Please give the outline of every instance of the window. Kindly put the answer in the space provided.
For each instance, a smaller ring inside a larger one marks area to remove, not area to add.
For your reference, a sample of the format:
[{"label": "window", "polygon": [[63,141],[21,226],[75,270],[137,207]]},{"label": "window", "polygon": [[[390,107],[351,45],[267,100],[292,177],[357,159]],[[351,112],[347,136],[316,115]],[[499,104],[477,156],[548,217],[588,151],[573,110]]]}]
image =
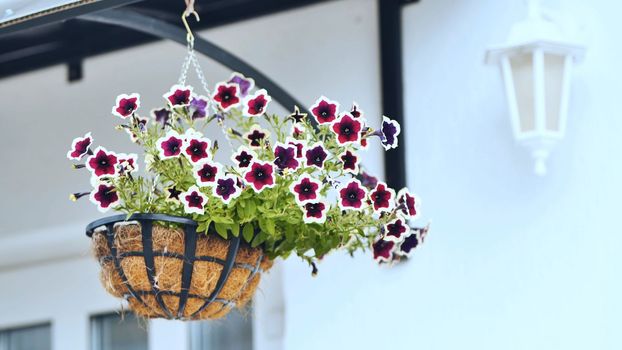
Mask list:
[{"label": "window", "polygon": [[138,319],[135,315],[128,313],[121,315],[115,313],[110,314],[95,316],[91,318],[91,350],[148,350],[148,343],[147,322]]},{"label": "window", "polygon": [[49,324],[40,325],[0,331],[0,350],[51,350],[51,328]]},{"label": "window", "polygon": [[240,314],[237,310],[232,310],[223,320],[197,322],[190,324],[190,330],[191,350],[252,350],[252,321],[251,314],[245,315]]}]

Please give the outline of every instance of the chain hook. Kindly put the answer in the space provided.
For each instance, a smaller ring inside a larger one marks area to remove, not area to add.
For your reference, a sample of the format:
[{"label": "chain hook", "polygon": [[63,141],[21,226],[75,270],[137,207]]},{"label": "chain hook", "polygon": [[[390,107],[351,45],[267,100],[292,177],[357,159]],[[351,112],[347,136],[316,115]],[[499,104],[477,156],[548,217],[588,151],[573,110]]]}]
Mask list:
[{"label": "chain hook", "polygon": [[192,49],[194,42],[194,36],[186,18],[193,14],[197,22],[199,22],[200,18],[198,14],[194,8],[194,4],[195,0],[185,0],[187,6],[185,11],[182,14],[181,18],[184,25],[187,31],[187,40],[188,44]]}]

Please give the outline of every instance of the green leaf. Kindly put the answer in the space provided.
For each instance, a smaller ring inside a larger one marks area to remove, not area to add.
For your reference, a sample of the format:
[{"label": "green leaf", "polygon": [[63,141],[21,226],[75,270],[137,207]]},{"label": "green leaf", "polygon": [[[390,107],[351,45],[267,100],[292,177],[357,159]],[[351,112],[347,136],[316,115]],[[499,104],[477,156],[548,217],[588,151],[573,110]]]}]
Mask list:
[{"label": "green leaf", "polygon": [[233,224],[228,224],[228,227],[233,235],[233,236],[238,237],[240,233],[240,228],[239,224],[235,223],[231,223]]},{"label": "green leaf", "polygon": [[218,234],[225,239],[229,238],[228,237],[228,235],[227,228],[228,230],[228,225],[221,223],[217,223],[219,222],[215,223],[215,228]]},{"label": "green leaf", "polygon": [[243,228],[243,237],[245,241],[250,242],[251,242],[252,239],[254,235],[254,225],[251,223],[246,223]]},{"label": "green leaf", "polygon": [[267,238],[265,233],[264,232],[260,232],[251,243],[251,247],[256,247],[264,242],[266,239]]}]

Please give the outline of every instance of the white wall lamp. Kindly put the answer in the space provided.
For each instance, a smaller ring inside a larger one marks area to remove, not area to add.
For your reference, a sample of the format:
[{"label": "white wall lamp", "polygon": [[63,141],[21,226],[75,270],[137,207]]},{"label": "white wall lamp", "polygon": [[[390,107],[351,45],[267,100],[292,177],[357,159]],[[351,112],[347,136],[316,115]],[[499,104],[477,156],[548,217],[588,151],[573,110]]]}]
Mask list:
[{"label": "white wall lamp", "polygon": [[538,175],[546,175],[546,161],[553,147],[565,134],[572,68],[574,63],[582,59],[585,49],[568,38],[550,15],[543,15],[538,0],[528,0],[529,14],[527,18],[514,24],[507,41],[503,46],[490,49],[486,54],[486,63],[500,66],[515,140],[530,150],[535,162],[534,172]]}]

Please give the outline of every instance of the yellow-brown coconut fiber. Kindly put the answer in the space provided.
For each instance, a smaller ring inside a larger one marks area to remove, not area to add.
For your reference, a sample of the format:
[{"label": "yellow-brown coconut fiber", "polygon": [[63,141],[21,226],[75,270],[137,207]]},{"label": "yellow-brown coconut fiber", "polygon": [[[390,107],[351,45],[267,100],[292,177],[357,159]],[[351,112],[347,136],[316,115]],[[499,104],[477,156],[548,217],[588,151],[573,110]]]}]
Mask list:
[{"label": "yellow-brown coconut fiber", "polygon": [[[109,293],[117,297],[127,297],[131,309],[138,315],[150,318],[167,317],[153,294],[149,294],[153,289],[148,277],[147,270],[143,256],[131,256],[137,252],[143,252],[142,234],[139,223],[115,224],[113,246],[117,252],[116,258],[127,280],[127,286],[115,267],[108,244],[105,230],[96,230],[93,235],[92,243],[94,255],[101,263],[101,280],[104,287]],[[183,319],[217,319],[226,315],[233,306],[243,308],[252,297],[259,283],[262,271],[267,271],[272,265],[272,261],[264,256],[260,248],[252,248],[243,242],[239,248],[234,265],[223,287],[213,302],[197,315],[191,316],[200,309],[215,288],[223,267],[220,263],[209,261],[195,261],[188,297],[183,314]],[[152,231],[152,244],[155,257],[154,284],[161,293],[163,302],[176,318],[179,306],[179,296],[182,286],[182,276],[185,235],[183,229],[166,227],[155,224]],[[216,235],[198,234],[195,256],[199,257],[203,256],[226,260],[230,242]],[[140,300],[130,294],[128,286],[140,296]],[[158,256],[158,253],[173,253],[180,256]],[[259,265],[259,270],[252,272]]]}]

